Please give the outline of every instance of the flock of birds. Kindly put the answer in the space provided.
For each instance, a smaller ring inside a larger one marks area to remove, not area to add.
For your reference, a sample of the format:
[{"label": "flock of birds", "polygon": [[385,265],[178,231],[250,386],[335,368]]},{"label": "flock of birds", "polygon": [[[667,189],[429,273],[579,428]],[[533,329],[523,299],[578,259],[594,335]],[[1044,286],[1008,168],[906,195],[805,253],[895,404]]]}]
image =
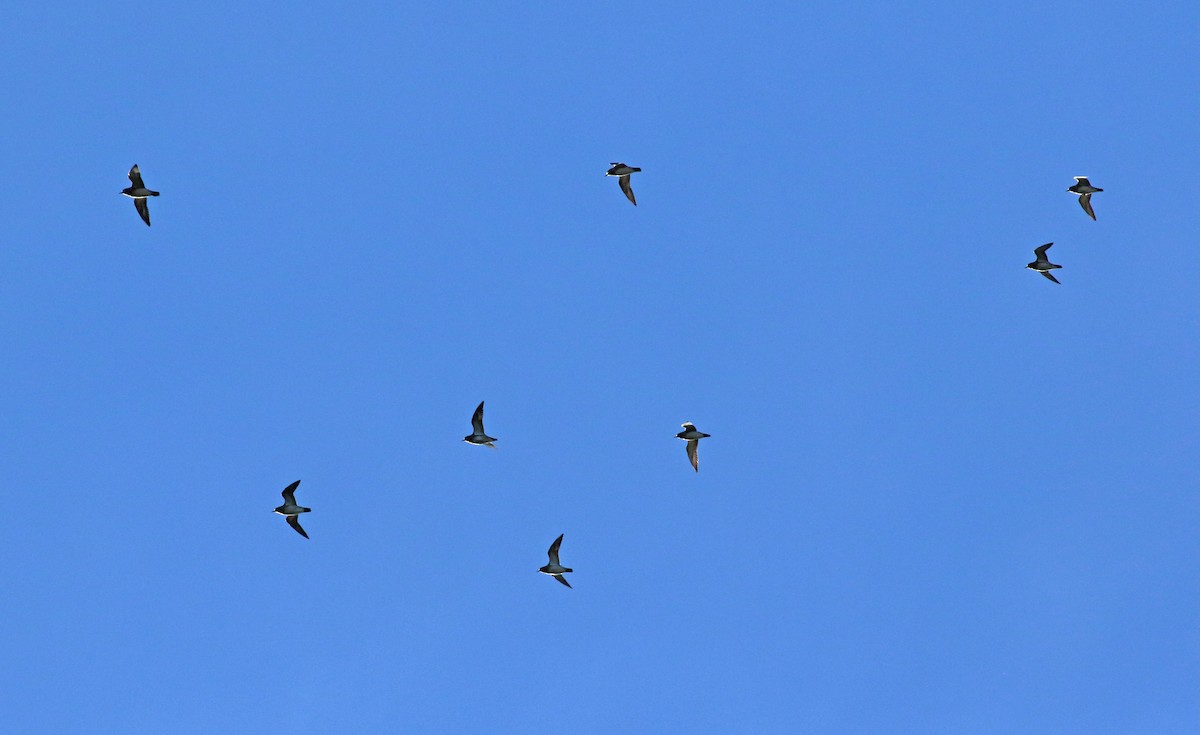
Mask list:
[{"label": "flock of birds", "polygon": [[[1092,186],[1088,178],[1083,176],[1074,177],[1076,183],[1066,190],[1079,196],[1078,200],[1085,213],[1095,221],[1096,217],[1091,202],[1092,194],[1103,191],[1103,189]],[[1054,243],[1050,242],[1042,245],[1034,249],[1035,261],[1027,264],[1026,268],[1040,272],[1044,277],[1057,284],[1061,282],[1052,274],[1051,270],[1061,268],[1061,265],[1050,263],[1046,252]]]},{"label": "flock of birds", "polygon": [[[288,524],[305,538],[310,538],[299,522],[299,514],[310,512],[310,508],[301,506],[296,502],[295,492],[301,481],[297,480],[285,488],[282,493],[284,503],[274,509],[275,513],[285,516]],[[495,449],[496,438],[488,435],[485,430],[483,420],[485,402],[480,402],[471,419],[472,433],[463,438],[463,442]],[[560,534],[548,549],[548,563],[537,571],[551,576],[570,589],[570,584],[563,575],[574,570],[560,565],[559,550],[565,534]],[[692,422],[685,422],[682,426],[684,430],[675,435],[680,439],[687,442],[687,456],[694,470],[698,472],[698,457],[697,450],[699,440],[711,435],[698,431]]]},{"label": "flock of birds", "polygon": [[[144,184],[139,167],[136,163],[127,174],[132,185],[121,191],[125,196],[133,198],[137,212],[147,226],[151,225],[147,199],[159,196],[160,192],[148,189]],[[310,538],[299,522],[299,515],[312,511],[296,503],[295,492],[300,483],[299,479],[282,490],[283,504],[274,509],[275,513],[285,516],[287,523],[305,538]],[[548,563],[540,568],[539,572],[550,576],[569,588],[570,584],[563,575],[574,570],[561,565],[559,551],[565,534],[560,534],[548,549]],[[466,443],[495,449],[496,438],[488,435],[484,428],[484,402],[480,402],[471,417],[472,433],[462,439]],[[693,423],[685,422],[676,437],[686,442],[686,454],[693,469],[698,472],[698,440],[712,436],[696,429]],[[631,175],[643,169],[614,161],[604,175],[618,178],[620,189],[633,205],[638,205],[630,181]],[[1091,202],[1092,194],[1104,191],[1091,185],[1087,177],[1075,176],[1075,184],[1066,190],[1078,195],[1080,205],[1086,214],[1096,221]],[[1060,283],[1050,271],[1063,267],[1049,261],[1046,252],[1054,243],[1050,242],[1033,249],[1037,260],[1028,264],[1027,268],[1038,272],[1056,284]]]}]

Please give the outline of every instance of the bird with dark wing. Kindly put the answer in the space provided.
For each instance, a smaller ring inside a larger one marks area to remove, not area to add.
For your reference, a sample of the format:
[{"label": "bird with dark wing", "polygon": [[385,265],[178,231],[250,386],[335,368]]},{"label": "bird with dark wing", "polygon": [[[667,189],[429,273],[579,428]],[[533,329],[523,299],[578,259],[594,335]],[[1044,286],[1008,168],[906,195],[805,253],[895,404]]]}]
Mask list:
[{"label": "bird with dark wing", "polygon": [[562,584],[570,588],[572,587],[563,575],[574,571],[573,569],[562,566],[560,562],[559,554],[559,550],[565,534],[560,534],[560,536],[553,542],[548,551],[548,555],[549,563],[538,570],[541,573],[552,576]]},{"label": "bird with dark wing", "polygon": [[147,189],[143,182],[138,165],[134,164],[128,174],[132,186],[123,189],[121,193],[126,196],[134,199],[136,210],[147,226],[151,224],[147,201],[147,197],[157,197],[161,193]]},{"label": "bird with dark wing", "polygon": [[630,184],[630,174],[640,172],[640,168],[628,166],[623,163],[618,163],[614,162],[606,173],[606,176],[614,176],[618,177],[621,190],[633,205],[637,205],[636,198]]},{"label": "bird with dark wing", "polygon": [[1039,272],[1048,279],[1056,284],[1060,283],[1050,271],[1063,267],[1059,265],[1049,262],[1046,252],[1054,243],[1047,243],[1034,249],[1036,260],[1028,264],[1026,268]]}]

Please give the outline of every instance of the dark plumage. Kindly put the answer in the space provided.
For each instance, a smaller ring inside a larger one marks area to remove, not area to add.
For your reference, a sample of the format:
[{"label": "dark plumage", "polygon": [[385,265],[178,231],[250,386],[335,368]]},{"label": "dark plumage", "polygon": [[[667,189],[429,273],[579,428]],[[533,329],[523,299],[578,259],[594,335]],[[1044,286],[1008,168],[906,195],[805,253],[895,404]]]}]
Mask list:
[{"label": "dark plumage", "polygon": [[1103,189],[1092,186],[1087,177],[1075,176],[1076,184],[1068,188],[1068,192],[1074,193],[1079,195],[1079,203],[1083,210],[1095,221],[1096,217],[1091,204],[1091,194],[1104,191]]},{"label": "dark plumage", "polygon": [[274,510],[275,513],[285,516],[288,524],[306,539],[310,537],[301,526],[298,520],[298,515],[301,513],[311,512],[310,508],[299,506],[296,502],[294,494],[301,481],[297,480],[285,488],[282,492],[284,503]]},{"label": "dark plumage", "polygon": [[134,199],[136,210],[147,226],[151,224],[147,201],[147,197],[157,197],[161,193],[147,189],[144,185],[138,165],[134,164],[128,174],[132,185],[122,190],[122,194]]},{"label": "dark plumage", "polygon": [[560,562],[559,554],[559,550],[565,534],[560,534],[560,536],[553,542],[548,551],[548,555],[549,563],[538,570],[541,573],[552,576],[562,584],[570,588],[572,587],[562,574],[573,572],[573,569],[562,566]]},{"label": "dark plumage", "polygon": [[637,205],[636,198],[631,187],[630,180],[630,174],[641,171],[641,168],[627,166],[626,164],[613,162],[611,168],[606,172],[606,176],[615,176],[619,177],[619,184],[621,189],[632,204]]},{"label": "dark plumage", "polygon": [[685,429],[676,435],[679,439],[687,441],[687,445],[686,449],[688,458],[695,471],[698,472],[698,443],[700,439],[709,437],[711,435],[698,431],[691,422],[686,422],[681,425]]},{"label": "dark plumage", "polygon": [[484,403],[482,400],[474,412],[471,422],[473,429],[473,433],[464,437],[463,441],[477,445],[484,445],[489,447],[495,449],[493,442],[498,440],[489,436],[485,433],[483,422],[484,410]]},{"label": "dark plumage", "polygon": [[1057,284],[1060,283],[1049,270],[1061,268],[1062,266],[1051,263],[1048,259],[1046,252],[1054,243],[1047,243],[1034,249],[1036,261],[1027,264],[1027,268],[1039,272],[1048,279]]}]

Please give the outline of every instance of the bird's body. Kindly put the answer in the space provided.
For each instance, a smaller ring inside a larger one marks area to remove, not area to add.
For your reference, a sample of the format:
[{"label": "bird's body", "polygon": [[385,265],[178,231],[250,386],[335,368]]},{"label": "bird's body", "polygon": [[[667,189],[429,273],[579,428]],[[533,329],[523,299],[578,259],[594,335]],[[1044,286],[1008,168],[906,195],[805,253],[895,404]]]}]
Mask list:
[{"label": "bird's body", "polygon": [[1061,283],[1049,272],[1053,269],[1061,268],[1062,266],[1050,262],[1046,253],[1047,249],[1051,247],[1054,243],[1047,243],[1034,249],[1036,260],[1028,264],[1026,268],[1039,272],[1048,279],[1057,284]]},{"label": "bird's body", "polygon": [[293,527],[296,531],[306,538],[309,538],[308,535],[300,525],[298,519],[298,514],[311,512],[310,508],[299,506],[295,501],[294,493],[301,481],[297,480],[283,490],[282,495],[285,503],[274,509],[275,513],[285,516],[289,525]]},{"label": "bird's body", "polygon": [[481,401],[474,413],[472,419],[473,433],[464,437],[463,441],[469,443],[477,445],[483,445],[495,449],[494,443],[497,439],[489,436],[485,433],[483,424],[484,406],[485,402]]},{"label": "bird's body", "polygon": [[682,426],[684,430],[678,433],[676,437],[687,442],[687,455],[691,464],[696,472],[698,472],[698,443],[700,439],[709,437],[711,435],[698,431],[691,422],[685,422]]},{"label": "bird's body", "polygon": [[157,197],[161,193],[146,188],[143,182],[138,165],[134,164],[128,174],[132,185],[122,190],[122,194],[135,200],[135,207],[138,213],[147,226],[150,226],[150,218],[147,201],[147,197]]},{"label": "bird's body", "polygon": [[1093,193],[1102,192],[1103,189],[1092,186],[1087,177],[1077,176],[1072,178],[1077,182],[1066,190],[1069,192],[1079,195],[1079,203],[1083,210],[1094,220],[1097,220],[1091,204],[1091,197]]},{"label": "bird's body", "polygon": [[606,176],[622,176],[641,171],[641,169],[637,167],[632,167],[622,163],[613,162],[611,168],[606,172]]},{"label": "bird's body", "polygon": [[632,167],[622,163],[613,162],[610,169],[606,172],[606,176],[615,176],[619,178],[619,182],[620,188],[633,205],[637,205],[636,198],[632,190],[630,180],[630,174],[642,171],[637,167]]},{"label": "bird's body", "polygon": [[570,588],[572,587],[562,574],[573,572],[573,569],[561,565],[559,555],[559,549],[565,534],[561,534],[552,544],[548,551],[548,557],[549,563],[538,570],[540,573],[552,576],[562,584]]}]

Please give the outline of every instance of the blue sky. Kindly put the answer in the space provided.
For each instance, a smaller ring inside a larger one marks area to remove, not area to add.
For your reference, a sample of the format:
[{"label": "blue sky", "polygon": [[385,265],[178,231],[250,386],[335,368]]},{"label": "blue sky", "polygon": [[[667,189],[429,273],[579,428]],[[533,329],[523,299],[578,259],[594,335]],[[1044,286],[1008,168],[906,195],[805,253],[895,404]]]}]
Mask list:
[{"label": "blue sky", "polygon": [[[3,334],[0,565],[0,712],[9,732],[1194,733],[1200,721],[1197,283],[1200,279],[1195,194],[1199,6],[1194,3],[817,4],[559,3],[334,6],[213,2],[188,9],[65,3],[0,11],[8,33],[0,76],[9,111],[0,118],[10,185],[0,205]],[[147,229],[120,192],[135,161],[157,197]],[[270,512],[296,478],[309,542]],[[474,406],[485,398],[495,452],[462,444]],[[535,572],[559,532],[573,591]],[[603,174],[611,160],[639,166],[636,209]],[[1053,240],[1060,287],[1024,269],[1036,245]],[[694,474],[674,433],[687,419],[708,433]],[[1093,223],[1065,190],[1077,174],[1100,186]]]}]

